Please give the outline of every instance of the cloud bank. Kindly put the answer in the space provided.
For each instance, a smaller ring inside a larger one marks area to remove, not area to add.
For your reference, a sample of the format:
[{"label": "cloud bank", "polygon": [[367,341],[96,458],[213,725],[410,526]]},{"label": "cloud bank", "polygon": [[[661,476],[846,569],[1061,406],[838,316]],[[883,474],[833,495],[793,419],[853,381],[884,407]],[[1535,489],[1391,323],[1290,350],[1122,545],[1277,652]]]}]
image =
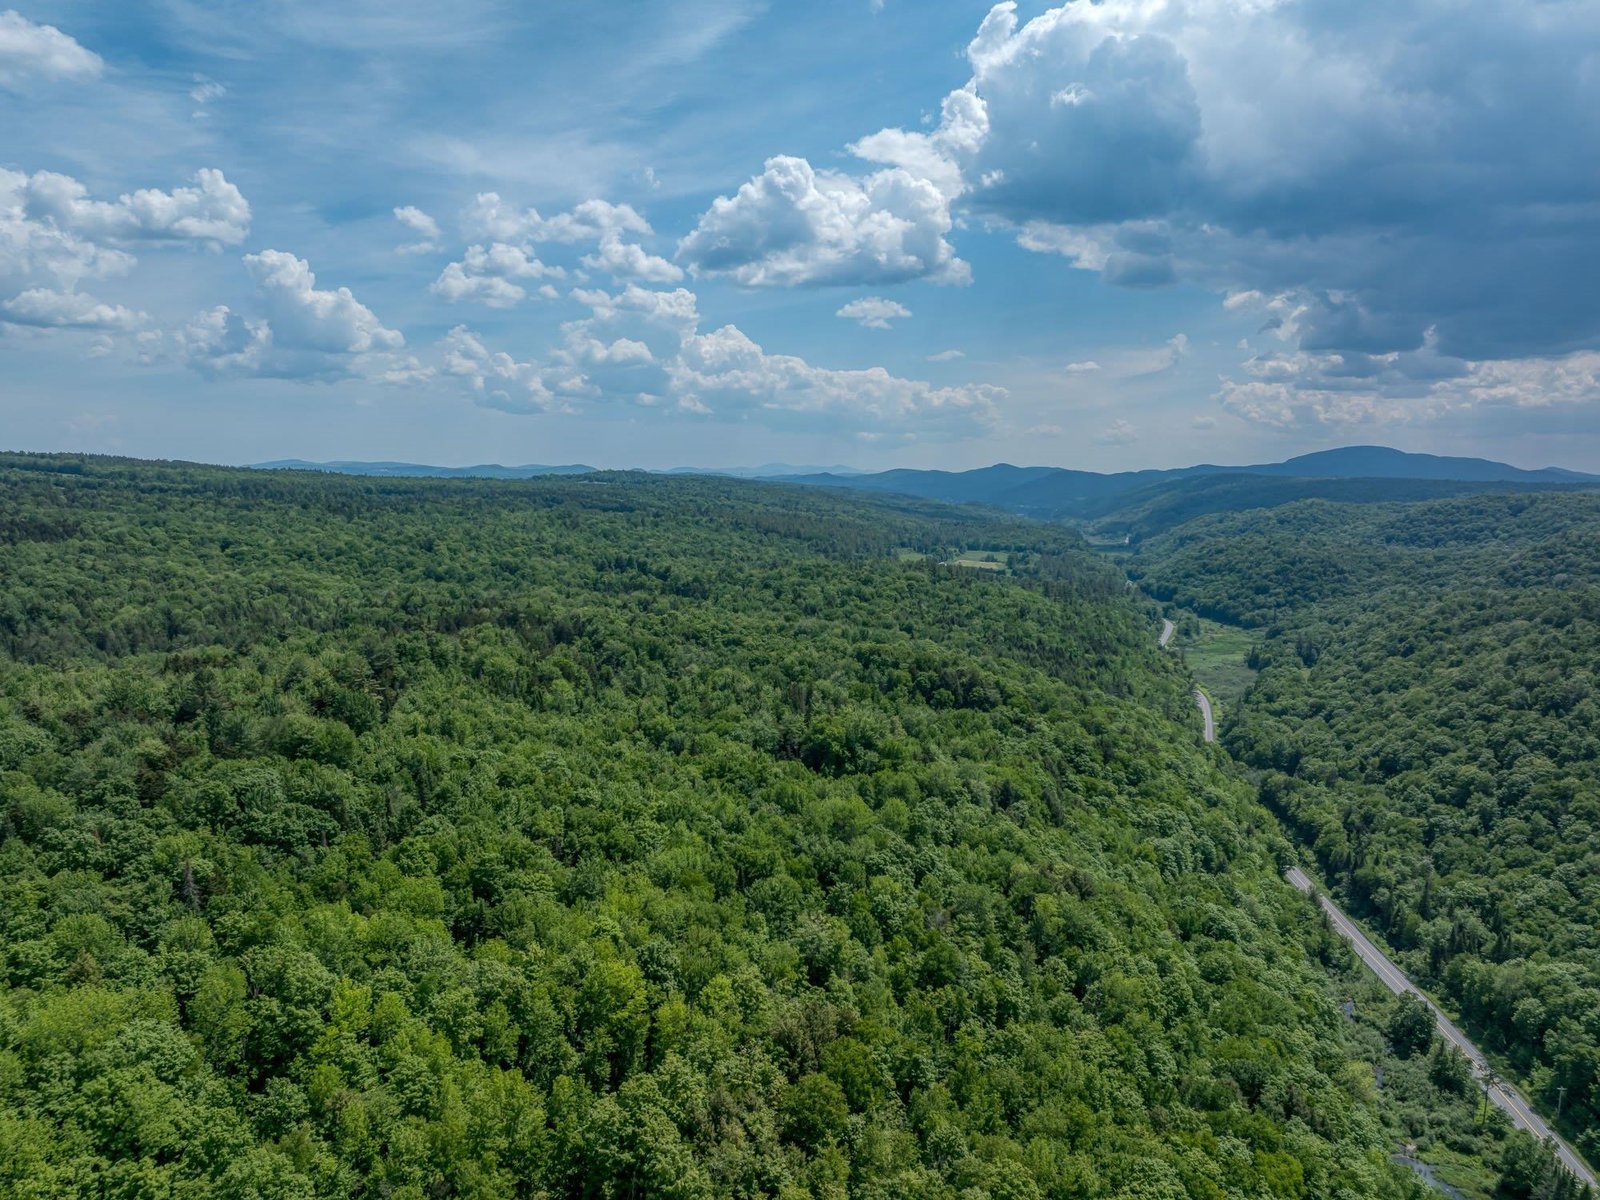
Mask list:
[{"label": "cloud bank", "polygon": [[510,412],[542,412],[599,406],[632,412],[671,412],[723,422],[757,421],[780,428],[842,430],[864,434],[940,439],[978,433],[992,425],[1005,390],[985,385],[946,387],[898,377],[879,367],[845,370],[819,367],[797,356],[772,354],[731,323],[703,332],[695,294],[682,287],[664,292],[629,283],[619,291],[579,290],[573,296],[589,307],[590,315],[563,325],[561,342],[541,362],[525,361],[489,349],[479,335],[462,326],[452,331],[445,343],[446,373],[466,381],[478,402]]},{"label": "cloud bank", "polygon": [[[1330,396],[1363,393],[1375,407],[1441,386],[1430,371],[1465,379],[1486,363],[1543,362],[1536,378],[1564,377],[1559,364],[1600,337],[1600,179],[1592,165],[1600,159],[1599,11],[1590,5],[1473,0],[1450,6],[1289,4],[1262,0],[1107,0],[1064,4],[1023,23],[1010,0],[991,9],[967,49],[972,78],[946,97],[938,125],[929,133],[888,128],[851,145],[856,156],[920,178],[969,214],[1011,229],[1026,249],[1059,255],[1117,287],[1160,287],[1182,281],[1265,298],[1273,331],[1324,367],[1263,382],[1258,361],[1224,395],[1238,413],[1334,411]],[[1352,387],[1326,388],[1327,363],[1365,363],[1377,356],[1391,364]],[[1259,397],[1266,388],[1312,393],[1306,404],[1268,404]]]}]

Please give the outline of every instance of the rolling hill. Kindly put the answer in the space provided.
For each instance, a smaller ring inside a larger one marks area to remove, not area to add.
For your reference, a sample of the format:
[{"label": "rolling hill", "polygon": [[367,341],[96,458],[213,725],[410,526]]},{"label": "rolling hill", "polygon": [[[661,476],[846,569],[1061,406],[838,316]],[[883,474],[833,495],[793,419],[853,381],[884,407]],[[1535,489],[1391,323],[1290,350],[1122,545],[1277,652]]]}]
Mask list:
[{"label": "rolling hill", "polygon": [[[846,477],[824,474],[784,477],[785,483],[896,492],[949,502],[982,504],[1024,515],[1047,518],[1105,517],[1121,507],[1117,500],[1202,477],[1262,476],[1298,480],[1373,480],[1529,486],[1600,483],[1600,477],[1554,467],[1530,470],[1488,460],[1416,454],[1379,446],[1354,446],[1305,454],[1282,462],[1235,466],[1204,464],[1184,468],[1106,473],[1051,467],[1019,467],[1004,463],[963,472],[903,469]],[[1368,487],[1356,490],[1377,498],[1420,499],[1417,489],[1402,489],[1406,495],[1386,496],[1381,488]]]}]

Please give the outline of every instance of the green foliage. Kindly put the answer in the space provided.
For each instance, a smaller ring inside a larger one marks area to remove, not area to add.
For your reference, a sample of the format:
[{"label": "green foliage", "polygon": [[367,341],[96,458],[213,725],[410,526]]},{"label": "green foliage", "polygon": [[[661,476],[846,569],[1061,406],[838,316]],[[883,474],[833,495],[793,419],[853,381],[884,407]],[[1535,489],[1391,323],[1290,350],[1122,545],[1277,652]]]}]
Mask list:
[{"label": "green foliage", "polygon": [[[1415,1185],[1390,1162],[1375,1089],[1352,1082],[1346,1029],[1308,952],[1325,935],[1276,873],[1282,846],[1252,795],[1193,743],[1186,678],[1153,643],[1119,580],[1064,531],[925,506],[702,479],[596,476],[511,483],[355,479],[6,455],[0,473],[11,520],[0,561],[0,1192],[28,1196],[438,1197],[844,1196],[1035,1200],[1046,1197],[1411,1196]],[[938,566],[972,545],[1006,550],[1009,576]]]},{"label": "green foliage", "polygon": [[1368,478],[1309,478],[1227,474],[1208,474],[1170,480],[1097,500],[1081,501],[1061,506],[1060,515],[1090,520],[1102,536],[1129,537],[1133,542],[1150,539],[1207,515],[1269,509],[1311,500],[1337,501],[1341,506],[1394,503],[1489,493],[1560,492],[1585,486],[1500,482],[1492,483],[1437,479]]},{"label": "green foliage", "polygon": [[1261,773],[1263,796],[1314,854],[1342,901],[1382,932],[1407,973],[1450,1003],[1479,1043],[1508,1060],[1549,1112],[1565,1089],[1563,1122],[1590,1158],[1600,1155],[1600,957],[1593,934],[1600,921],[1600,703],[1595,674],[1600,645],[1600,498],[1583,494],[1478,497],[1421,504],[1362,507],[1313,503],[1192,522],[1145,546],[1138,559],[1147,587],[1198,609],[1261,627],[1260,677],[1221,733],[1232,754]]},{"label": "green foliage", "polygon": [[1435,1041],[1429,1064],[1429,1080],[1438,1090],[1458,1095],[1467,1095],[1473,1084],[1473,1077],[1470,1065],[1463,1054],[1454,1046],[1444,1041]]},{"label": "green foliage", "polygon": [[1510,1136],[1503,1152],[1501,1181],[1495,1195],[1506,1200],[1567,1200],[1585,1192],[1560,1165],[1552,1145],[1540,1142],[1519,1129]]},{"label": "green foliage", "polygon": [[1396,1054],[1403,1058],[1409,1058],[1427,1051],[1433,1043],[1435,1024],[1433,1013],[1423,998],[1414,992],[1405,992],[1398,999],[1387,1025],[1387,1034]]}]

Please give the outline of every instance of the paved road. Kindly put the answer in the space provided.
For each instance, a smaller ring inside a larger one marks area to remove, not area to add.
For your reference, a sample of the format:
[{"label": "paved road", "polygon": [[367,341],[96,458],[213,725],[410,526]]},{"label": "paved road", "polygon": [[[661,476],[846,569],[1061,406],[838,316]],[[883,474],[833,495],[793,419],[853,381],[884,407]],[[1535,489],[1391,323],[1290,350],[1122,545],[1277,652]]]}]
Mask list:
[{"label": "paved road", "polygon": [[[1496,1080],[1492,1086],[1488,1083],[1489,1067],[1483,1055],[1458,1027],[1426,996],[1422,996],[1434,1015],[1439,1032],[1462,1052],[1493,1103],[1507,1113],[1514,1125],[1541,1140],[1553,1140],[1560,1160],[1575,1177],[1592,1188],[1596,1186],[1595,1176],[1567,1143],[1555,1133],[1510,1084]],[[1358,955],[1388,989],[1396,995],[1411,992],[1421,995],[1408,978],[1327,896],[1316,892],[1313,882],[1300,868],[1291,867],[1285,874],[1291,884],[1306,895],[1314,894],[1336,930],[1350,942]]]},{"label": "paved road", "polygon": [[1209,743],[1215,742],[1215,728],[1212,707],[1208,698],[1198,687],[1194,692],[1194,696],[1203,717],[1204,725],[1204,742]]},{"label": "paved road", "polygon": [[[1195,689],[1194,696],[1203,718],[1204,726],[1203,738],[1206,743],[1213,743],[1215,739],[1215,728],[1213,714],[1209,700],[1200,689]],[[1163,649],[1168,646],[1175,633],[1174,623],[1169,619],[1163,618],[1161,631],[1158,638],[1158,647]]]}]

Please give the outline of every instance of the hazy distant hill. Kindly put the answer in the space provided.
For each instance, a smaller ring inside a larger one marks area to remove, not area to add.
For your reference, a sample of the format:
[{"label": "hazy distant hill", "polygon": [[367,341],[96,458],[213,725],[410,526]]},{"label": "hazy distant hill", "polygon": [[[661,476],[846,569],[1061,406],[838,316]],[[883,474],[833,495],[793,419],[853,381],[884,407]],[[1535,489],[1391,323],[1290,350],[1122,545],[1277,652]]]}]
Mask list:
[{"label": "hazy distant hill", "polygon": [[1600,477],[1556,467],[1523,469],[1490,460],[1406,452],[1382,446],[1353,446],[1305,454],[1280,463],[1238,468],[1206,468],[1207,470],[1296,477],[1393,478],[1449,480],[1482,482],[1600,482]]},{"label": "hazy distant hill", "polygon": [[[1050,467],[1019,467],[1005,463],[963,472],[903,469],[847,477],[829,474],[786,476],[785,483],[904,493],[930,499],[986,505],[1036,517],[1105,517],[1134,500],[1147,501],[1155,490],[1189,490],[1197,478],[1226,477],[1235,482],[1207,489],[1218,507],[1237,508],[1255,492],[1278,503],[1304,496],[1346,493],[1348,499],[1414,499],[1429,495],[1459,494],[1463,485],[1547,486],[1561,484],[1600,484],[1600,477],[1558,468],[1527,470],[1488,460],[1415,454],[1379,446],[1356,446],[1302,455],[1282,462],[1239,466],[1204,464],[1186,468],[1105,473]],[[1302,481],[1391,481],[1359,487],[1252,487],[1248,476]],[[1412,485],[1428,483],[1457,485],[1432,489]]]},{"label": "hazy distant hill", "polygon": [[867,474],[859,469],[841,465],[823,466],[806,465],[802,466],[783,463],[768,463],[752,467],[720,467],[716,468],[687,466],[673,468],[654,473],[673,475],[719,475],[748,479],[767,479],[781,477],[823,474],[841,477],[851,477]]},{"label": "hazy distant hill", "polygon": [[[1363,503],[1443,497],[1486,488],[1522,489],[1600,484],[1600,477],[1558,468],[1527,470],[1483,459],[1416,454],[1378,446],[1356,446],[1306,454],[1282,462],[1239,466],[1204,464],[1189,467],[1105,473],[1048,466],[1020,467],[1004,463],[962,472],[904,469],[862,474],[846,467],[810,468],[776,464],[745,468],[681,467],[658,473],[723,475],[804,485],[901,494],[946,502],[978,504],[1036,518],[1095,521],[1138,539],[1203,513],[1267,507],[1313,497]],[[259,469],[295,469],[368,476],[468,477],[512,479],[589,473],[598,469],[583,464],[502,466],[498,464],[451,467],[399,462],[311,461],[292,459],[253,464]]]}]

